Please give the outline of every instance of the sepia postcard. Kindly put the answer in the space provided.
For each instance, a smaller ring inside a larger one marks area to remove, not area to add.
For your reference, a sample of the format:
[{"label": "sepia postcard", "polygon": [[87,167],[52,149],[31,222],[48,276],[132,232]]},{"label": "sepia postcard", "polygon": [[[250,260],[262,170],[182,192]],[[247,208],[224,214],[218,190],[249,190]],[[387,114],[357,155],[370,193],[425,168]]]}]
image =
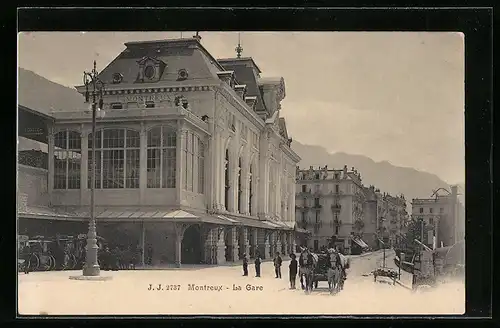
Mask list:
[{"label": "sepia postcard", "polygon": [[18,34],[18,100],[17,185],[18,315],[428,315],[463,314],[465,310],[465,243],[464,34],[449,32],[22,32]]}]

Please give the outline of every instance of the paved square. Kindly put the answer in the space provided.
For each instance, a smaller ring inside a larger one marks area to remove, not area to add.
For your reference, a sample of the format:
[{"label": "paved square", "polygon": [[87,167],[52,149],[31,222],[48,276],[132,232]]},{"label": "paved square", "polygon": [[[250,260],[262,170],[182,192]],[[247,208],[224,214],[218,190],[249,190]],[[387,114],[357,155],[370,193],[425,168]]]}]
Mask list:
[{"label": "paved square", "polygon": [[70,280],[69,276],[80,274],[76,271],[36,272],[28,274],[19,273],[19,314],[31,315],[45,314],[54,315],[164,315],[187,314],[201,315],[234,314],[307,314],[319,315],[352,314],[462,314],[465,309],[464,286],[450,284],[426,293],[413,293],[401,287],[373,282],[373,277],[367,274],[379,265],[382,257],[381,252],[361,257],[353,257],[344,290],[336,295],[329,295],[326,282],[320,283],[319,289],[306,296],[302,290],[290,290],[288,280],[288,261],[284,261],[282,269],[283,279],[275,279],[272,262],[264,262],[261,267],[262,277],[256,278],[253,264],[249,268],[250,277],[243,277],[241,267],[235,266],[157,270],[144,270],[109,272],[103,270],[102,275],[112,275],[114,279],[107,281],[80,281]]}]

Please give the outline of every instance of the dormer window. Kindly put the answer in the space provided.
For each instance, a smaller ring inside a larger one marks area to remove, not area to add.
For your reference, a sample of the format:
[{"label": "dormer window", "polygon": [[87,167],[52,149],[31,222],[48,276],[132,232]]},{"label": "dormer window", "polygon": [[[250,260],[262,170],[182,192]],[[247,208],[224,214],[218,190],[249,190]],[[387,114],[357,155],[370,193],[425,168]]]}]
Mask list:
[{"label": "dormer window", "polygon": [[144,74],[146,78],[152,80],[155,75],[155,67],[152,65],[147,65],[144,70]]},{"label": "dormer window", "polygon": [[177,80],[182,81],[182,80],[186,80],[188,77],[188,73],[186,69],[180,69],[178,72],[178,76]]},{"label": "dormer window", "polygon": [[110,107],[112,108],[110,109],[123,109],[123,104],[121,103],[112,103]]},{"label": "dormer window", "polygon": [[157,82],[160,78],[166,66],[166,65],[163,61],[156,58],[152,58],[146,56],[137,61],[138,65],[139,65],[138,69],[137,82]]},{"label": "dormer window", "polygon": [[123,75],[120,73],[114,73],[112,77],[113,81],[113,84],[117,84],[121,83],[123,79]]}]

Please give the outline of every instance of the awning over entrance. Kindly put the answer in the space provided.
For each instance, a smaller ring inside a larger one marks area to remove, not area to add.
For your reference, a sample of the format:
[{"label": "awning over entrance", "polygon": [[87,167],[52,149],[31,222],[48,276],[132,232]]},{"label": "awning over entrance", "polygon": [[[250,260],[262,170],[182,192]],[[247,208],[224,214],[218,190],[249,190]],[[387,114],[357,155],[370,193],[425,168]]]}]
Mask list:
[{"label": "awning over entrance", "polygon": [[142,220],[168,222],[200,223],[207,223],[225,225],[230,225],[237,224],[236,221],[221,215],[216,215],[212,216],[206,215],[197,215],[183,210],[165,211],[167,210],[151,211],[121,211],[107,210],[96,215],[98,219],[125,220]]},{"label": "awning over entrance", "polygon": [[362,248],[368,248],[369,246],[360,238],[352,237],[354,238],[351,238],[354,242]]},{"label": "awning over entrance", "polygon": [[70,213],[58,211],[47,207],[35,207],[27,206],[18,212],[18,218],[33,218],[37,219],[58,220],[79,220],[82,218],[74,213]]},{"label": "awning over entrance", "polygon": [[273,225],[277,225],[278,226],[277,229],[289,230],[293,230],[293,228],[290,228],[285,222],[279,221],[266,221],[272,223]]},{"label": "awning over entrance", "polygon": [[236,225],[239,223],[238,222],[234,220],[224,216],[220,215],[217,215],[213,216],[206,216],[200,217],[200,221],[201,221],[205,223],[209,223],[221,225]]},{"label": "awning over entrance", "polygon": [[235,224],[251,227],[265,229],[272,229],[277,230],[281,229],[285,230],[291,230],[288,226],[283,223],[277,221],[273,221],[254,219],[243,217],[227,215],[223,215],[226,219],[230,219],[236,222]]},{"label": "awning over entrance", "polygon": [[295,226],[295,229],[293,229],[297,232],[305,234],[311,234],[311,232],[305,229]]}]

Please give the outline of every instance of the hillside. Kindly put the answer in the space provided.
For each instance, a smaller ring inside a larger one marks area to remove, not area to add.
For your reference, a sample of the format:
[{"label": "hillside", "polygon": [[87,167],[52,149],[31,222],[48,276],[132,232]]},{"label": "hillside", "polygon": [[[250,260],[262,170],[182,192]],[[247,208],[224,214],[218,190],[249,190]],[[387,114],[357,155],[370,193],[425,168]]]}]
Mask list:
[{"label": "hillside", "polygon": [[82,109],[88,107],[84,102],[84,97],[76,91],[76,89],[69,88],[49,80],[31,71],[19,67],[18,72],[18,101],[20,105],[42,113],[50,115],[50,112],[57,111],[72,111]]},{"label": "hillside", "polygon": [[380,162],[376,162],[366,156],[358,155],[352,155],[341,152],[329,154],[325,148],[318,146],[304,145],[294,140],[292,143],[292,148],[302,159],[299,164],[301,169],[307,168],[311,165],[315,167],[327,165],[332,168],[342,169],[345,164],[350,168],[354,166],[361,174],[362,180],[366,186],[373,185],[378,188],[383,192],[387,192],[394,195],[403,193],[409,202],[414,198],[425,198],[431,196],[434,190],[441,187],[449,190],[449,185],[434,174],[419,171],[412,168],[401,167],[395,166],[386,161]]}]

